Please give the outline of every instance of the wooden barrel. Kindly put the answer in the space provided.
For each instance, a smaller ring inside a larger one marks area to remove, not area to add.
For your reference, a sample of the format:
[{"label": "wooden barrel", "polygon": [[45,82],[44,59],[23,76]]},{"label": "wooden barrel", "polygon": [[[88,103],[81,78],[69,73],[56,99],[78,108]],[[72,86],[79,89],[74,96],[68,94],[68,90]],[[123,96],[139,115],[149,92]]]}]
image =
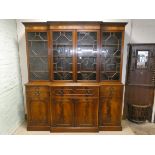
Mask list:
[{"label": "wooden barrel", "polygon": [[152,110],[152,106],[150,105],[138,105],[128,104],[128,120],[129,120],[136,123],[141,123],[145,122],[151,118]]}]

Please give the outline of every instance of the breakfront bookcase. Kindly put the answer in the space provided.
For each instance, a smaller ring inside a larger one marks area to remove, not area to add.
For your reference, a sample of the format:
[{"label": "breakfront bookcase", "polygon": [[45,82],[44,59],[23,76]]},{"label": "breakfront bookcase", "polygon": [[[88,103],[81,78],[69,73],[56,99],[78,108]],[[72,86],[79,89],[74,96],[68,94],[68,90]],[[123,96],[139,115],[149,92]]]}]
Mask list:
[{"label": "breakfront bookcase", "polygon": [[122,72],[122,60],[124,40],[124,31],[126,23],[114,23],[92,22],[46,22],[42,23],[23,23],[25,26],[27,53],[28,71],[29,81],[26,85],[27,118],[27,130],[48,130],[52,132],[72,132],[76,131],[97,132],[101,130],[121,130],[122,97],[123,93],[123,86],[121,82]]}]

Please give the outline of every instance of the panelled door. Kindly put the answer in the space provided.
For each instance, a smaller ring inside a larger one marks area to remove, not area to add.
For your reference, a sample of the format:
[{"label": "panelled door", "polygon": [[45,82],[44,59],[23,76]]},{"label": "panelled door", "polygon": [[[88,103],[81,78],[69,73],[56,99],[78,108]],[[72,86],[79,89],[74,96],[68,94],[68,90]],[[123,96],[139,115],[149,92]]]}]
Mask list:
[{"label": "panelled door", "polygon": [[48,87],[26,87],[26,91],[27,99],[26,97],[27,102],[28,116],[28,122],[30,126],[35,126],[33,125],[39,126],[43,125],[48,126],[50,125],[50,92],[48,91]]},{"label": "panelled door", "polygon": [[81,99],[76,99],[75,102],[75,126],[80,127],[94,127],[98,126],[98,99],[88,98],[83,98]]},{"label": "panelled door", "polygon": [[93,127],[98,125],[98,99],[91,99],[83,98],[79,99],[75,98],[76,99],[67,98],[69,99],[64,98],[61,98],[57,99],[53,99],[52,102],[52,126],[55,127]]},{"label": "panelled door", "polygon": [[56,99],[54,98],[52,102],[52,126],[57,127],[57,126],[60,127],[72,127],[74,124],[74,104],[72,99],[68,99],[62,98]]}]

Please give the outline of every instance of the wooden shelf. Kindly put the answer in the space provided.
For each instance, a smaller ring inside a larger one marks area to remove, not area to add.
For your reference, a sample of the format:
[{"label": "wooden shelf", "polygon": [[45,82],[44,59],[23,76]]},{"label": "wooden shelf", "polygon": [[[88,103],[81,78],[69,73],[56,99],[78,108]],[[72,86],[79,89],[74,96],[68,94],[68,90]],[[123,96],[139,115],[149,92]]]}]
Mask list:
[{"label": "wooden shelf", "polygon": [[30,42],[48,42],[48,40],[27,40]]},{"label": "wooden shelf", "polygon": [[54,73],[64,73],[68,72],[69,73],[74,73],[71,71],[54,71]]},{"label": "wooden shelf", "polygon": [[50,72],[48,71],[29,71],[32,72]]},{"label": "wooden shelf", "polygon": [[121,56],[110,56],[106,57],[101,55],[101,57],[108,58],[121,58]]},{"label": "wooden shelf", "polygon": [[96,71],[79,71],[76,73],[96,73]]},{"label": "wooden shelf", "polygon": [[109,72],[114,73],[120,73],[120,71],[101,71],[101,73],[111,73]]},{"label": "wooden shelf", "polygon": [[97,58],[97,56],[78,56],[76,57],[87,58]]},{"label": "wooden shelf", "polygon": [[74,58],[71,56],[53,56],[53,58]]},{"label": "wooden shelf", "polygon": [[106,44],[102,43],[102,46],[121,46],[121,44]]},{"label": "wooden shelf", "polygon": [[[82,46],[93,46],[93,44],[80,44],[76,45],[81,47]],[[96,45],[97,47],[97,44]]]},{"label": "wooden shelf", "polygon": [[30,56],[30,58],[48,58],[48,56]]},{"label": "wooden shelf", "polygon": [[58,44],[53,44],[53,46],[54,48],[58,46],[73,46],[73,44],[65,44],[61,43],[63,44],[60,43]]}]

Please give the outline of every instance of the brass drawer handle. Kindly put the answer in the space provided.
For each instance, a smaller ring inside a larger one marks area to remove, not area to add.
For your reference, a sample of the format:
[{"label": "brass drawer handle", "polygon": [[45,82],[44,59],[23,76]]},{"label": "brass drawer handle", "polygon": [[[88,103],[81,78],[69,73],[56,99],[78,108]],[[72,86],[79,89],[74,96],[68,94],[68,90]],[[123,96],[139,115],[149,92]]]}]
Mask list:
[{"label": "brass drawer handle", "polygon": [[86,90],[87,95],[88,94],[91,94],[91,91],[90,90]]},{"label": "brass drawer handle", "polygon": [[59,91],[60,95],[64,95],[64,94],[63,90],[61,90]]},{"label": "brass drawer handle", "polygon": [[40,94],[40,92],[39,91],[35,91],[34,94],[34,95],[39,96]]},{"label": "brass drawer handle", "polygon": [[72,87],[71,89],[71,93],[74,94],[75,94],[77,90],[76,87]]}]

